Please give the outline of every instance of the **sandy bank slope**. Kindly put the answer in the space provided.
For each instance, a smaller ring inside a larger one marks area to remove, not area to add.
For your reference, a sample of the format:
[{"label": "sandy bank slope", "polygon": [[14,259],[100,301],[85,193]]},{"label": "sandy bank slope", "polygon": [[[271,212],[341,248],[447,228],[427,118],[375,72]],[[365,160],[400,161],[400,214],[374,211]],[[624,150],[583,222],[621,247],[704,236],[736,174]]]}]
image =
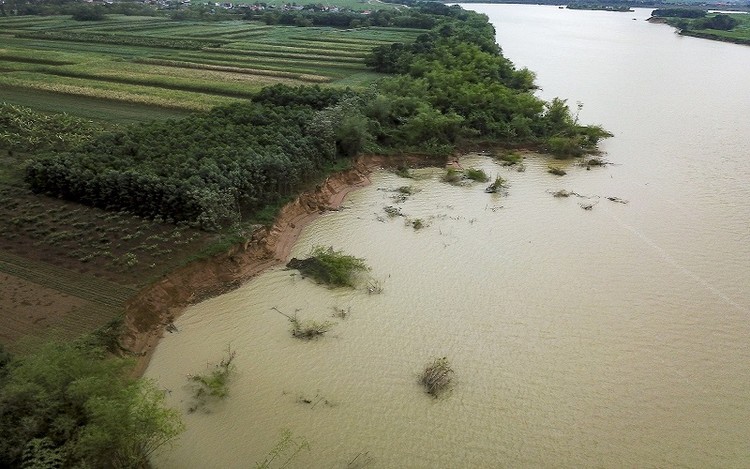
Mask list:
[{"label": "sandy bank slope", "polygon": [[303,228],[322,213],[339,208],[348,193],[369,183],[368,174],[383,161],[377,157],[359,161],[352,169],[330,176],[312,191],[304,193],[284,207],[272,227],[257,229],[246,242],[234,246],[227,252],[209,259],[194,262],[167,275],[159,281],[143,289],[125,304],[125,317],[126,331],[121,341],[123,346],[141,357],[135,373],[142,374],[154,349],[166,326],[189,305],[232,289],[268,268],[285,262]]}]

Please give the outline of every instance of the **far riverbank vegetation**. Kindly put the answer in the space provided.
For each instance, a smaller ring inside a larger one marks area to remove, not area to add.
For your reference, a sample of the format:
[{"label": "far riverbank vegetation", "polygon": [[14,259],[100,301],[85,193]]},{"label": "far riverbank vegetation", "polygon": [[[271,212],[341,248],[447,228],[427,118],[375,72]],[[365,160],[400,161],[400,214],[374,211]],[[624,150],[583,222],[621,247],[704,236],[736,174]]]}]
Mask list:
[{"label": "far riverbank vegetation", "polygon": [[662,21],[678,29],[679,34],[696,37],[740,44],[750,45],[750,14],[744,13],[723,13],[709,12],[703,9],[685,8],[661,8],[653,11],[651,21]]}]

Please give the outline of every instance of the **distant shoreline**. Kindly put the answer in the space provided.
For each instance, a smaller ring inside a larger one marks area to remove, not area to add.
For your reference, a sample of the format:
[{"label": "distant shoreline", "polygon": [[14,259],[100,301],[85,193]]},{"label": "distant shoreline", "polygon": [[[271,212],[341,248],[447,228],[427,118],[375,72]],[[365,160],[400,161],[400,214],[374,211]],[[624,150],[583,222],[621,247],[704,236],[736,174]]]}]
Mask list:
[{"label": "distant shoreline", "polygon": [[[452,2],[444,1],[444,3],[473,4],[479,3],[484,4],[510,4],[533,5],[565,6],[573,2],[549,0],[526,0],[463,0],[458,2]],[[710,4],[692,5],[678,5],[680,8],[710,10],[716,10],[738,12],[750,12],[750,5],[730,5],[715,3]],[[604,0],[596,1],[592,0],[591,4],[599,4],[617,6],[626,5],[632,8],[663,8],[666,6],[662,3],[637,3],[622,1],[608,1]]]}]

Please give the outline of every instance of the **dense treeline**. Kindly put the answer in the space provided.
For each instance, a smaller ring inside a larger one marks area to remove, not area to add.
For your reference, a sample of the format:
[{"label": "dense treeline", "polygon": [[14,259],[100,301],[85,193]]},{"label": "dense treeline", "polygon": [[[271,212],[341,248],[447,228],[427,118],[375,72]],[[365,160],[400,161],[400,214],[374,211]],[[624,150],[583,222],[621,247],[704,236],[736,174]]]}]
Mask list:
[{"label": "dense treeline", "polygon": [[[526,69],[517,69],[502,53],[495,41],[495,30],[484,15],[437,3],[420,4],[420,10],[440,18],[430,33],[419,36],[413,44],[399,43],[377,47],[367,62],[376,70],[397,75],[381,82],[380,89],[388,98],[392,118],[404,123],[394,130],[394,136],[401,136],[394,143],[408,146],[420,143],[451,144],[457,139],[490,139],[507,143],[540,145],[561,156],[575,155],[594,148],[599,139],[608,135],[602,128],[579,126],[564,101],[557,100],[547,103],[533,95],[535,74]],[[411,126],[423,127],[423,132],[409,132]]]},{"label": "dense treeline", "polygon": [[735,17],[725,14],[714,14],[708,15],[707,11],[703,10],[674,8],[672,9],[657,9],[652,12],[652,17],[666,18],[667,23],[683,31],[683,33],[698,30],[711,30],[730,31],[739,25],[740,21]]},{"label": "dense treeline", "polygon": [[679,8],[665,8],[663,9],[657,9],[652,11],[651,15],[654,17],[666,17],[689,18],[701,18],[705,17],[707,12],[704,10],[697,9]]},{"label": "dense treeline", "polygon": [[[53,154],[37,158],[28,165],[26,179],[33,190],[107,209],[124,210],[143,216],[191,222],[205,229],[212,229],[239,221],[242,211],[254,210],[290,194],[312,175],[336,158],[335,128],[332,121],[322,118],[316,106],[332,103],[334,93],[315,87],[293,91],[279,86],[281,98],[266,90],[259,99],[268,103],[239,104],[215,109],[206,115],[196,115],[178,121],[170,120],[132,127],[123,132],[105,134],[73,152]],[[289,105],[270,105],[274,100],[284,102],[284,96],[290,96]]]},{"label": "dense treeline", "polygon": [[83,4],[78,0],[7,0],[0,3],[0,16],[37,15],[70,15],[80,21],[94,21],[104,19],[105,14],[121,14],[129,16],[157,16],[162,14],[154,6],[137,1],[121,1],[104,5],[93,5]]},{"label": "dense treeline", "polygon": [[328,11],[317,9],[312,4],[300,10],[279,11],[281,10],[249,11],[244,15],[245,19],[262,21],[270,25],[276,24],[300,26],[327,26],[343,28],[366,27],[395,27],[425,29],[431,29],[435,24],[435,18],[417,11],[412,11],[401,13],[391,10],[377,10],[368,15],[364,15],[360,12],[347,10],[341,11]]},{"label": "dense treeline", "polygon": [[534,74],[526,69],[517,70],[496,45],[494,31],[486,16],[437,3],[422,3],[403,15],[410,17],[428,16],[435,25],[412,44],[393,44],[376,48],[366,62],[377,71],[392,74],[367,92],[306,87],[273,86],[260,92],[248,104],[237,104],[177,121],[157,122],[103,135],[73,151],[36,157],[27,167],[26,180],[34,190],[108,209],[123,210],[145,216],[187,222],[205,229],[214,229],[241,221],[243,216],[292,194],[338,158],[354,156],[361,151],[391,153],[404,151],[446,156],[463,142],[490,141],[503,144],[538,146],[559,156],[575,156],[594,149],[600,138],[609,135],[599,127],[580,126],[563,100],[543,101],[534,95]]},{"label": "dense treeline", "polygon": [[0,349],[0,467],[49,468],[79,467],[116,468],[146,467],[149,455],[178,435],[183,429],[178,412],[163,407],[164,394],[150,382],[128,378],[130,365],[128,361],[107,356],[102,348],[81,341],[73,344],[47,344],[24,356],[14,357]]}]

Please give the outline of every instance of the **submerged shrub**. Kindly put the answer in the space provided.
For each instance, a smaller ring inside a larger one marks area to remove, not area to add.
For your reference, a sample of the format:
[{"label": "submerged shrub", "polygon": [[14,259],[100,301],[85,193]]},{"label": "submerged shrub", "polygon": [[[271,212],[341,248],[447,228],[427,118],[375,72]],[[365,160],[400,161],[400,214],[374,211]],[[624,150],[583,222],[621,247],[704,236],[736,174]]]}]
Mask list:
[{"label": "submerged shrub", "polygon": [[449,168],[443,176],[442,181],[447,183],[456,184],[463,180],[463,174],[461,171],[451,168]]},{"label": "submerged shrub", "polygon": [[554,166],[549,166],[548,169],[548,173],[559,176],[563,176],[567,174],[566,171],[561,168]]},{"label": "submerged shrub", "polygon": [[489,177],[483,170],[474,168],[469,168],[464,171],[464,176],[468,179],[479,182],[485,182],[489,181]]},{"label": "submerged shrub", "polygon": [[336,324],[329,321],[319,322],[310,320],[304,321],[298,319],[296,315],[289,317],[289,319],[292,326],[291,332],[294,337],[307,340],[311,340],[320,337],[331,329]]},{"label": "submerged shrub", "polygon": [[499,192],[507,187],[507,181],[500,176],[496,176],[495,180],[485,190],[485,192],[490,193],[495,193]]},{"label": "submerged shrub", "polygon": [[229,391],[229,381],[236,371],[236,367],[232,364],[237,352],[227,349],[226,356],[207,373],[192,375],[188,375],[188,379],[192,385],[194,402],[189,408],[189,412],[193,412],[206,406],[210,400],[227,398]]},{"label": "submerged shrub", "polygon": [[357,274],[370,270],[363,259],[345,254],[341,251],[336,251],[332,247],[314,246],[308,259],[298,259],[294,258],[289,261],[287,267],[295,269],[319,282],[334,287],[344,286],[355,287],[356,279]]}]

